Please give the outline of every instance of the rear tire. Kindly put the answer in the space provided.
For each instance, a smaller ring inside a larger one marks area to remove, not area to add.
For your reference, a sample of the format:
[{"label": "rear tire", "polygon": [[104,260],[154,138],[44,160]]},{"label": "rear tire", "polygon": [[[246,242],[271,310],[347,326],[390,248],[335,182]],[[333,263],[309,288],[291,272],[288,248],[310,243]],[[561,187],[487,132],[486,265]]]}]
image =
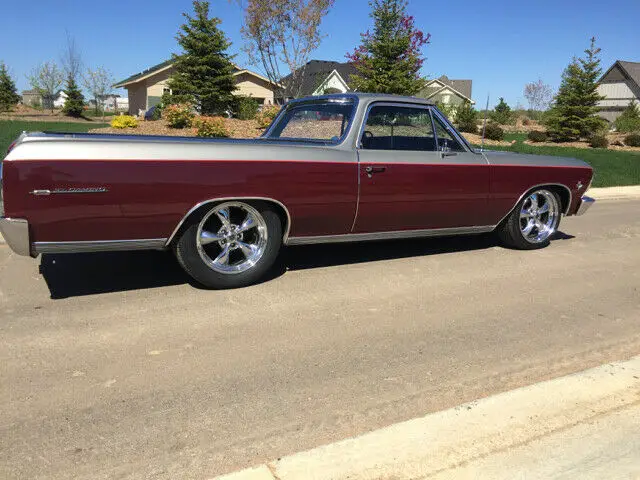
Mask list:
[{"label": "rear tire", "polygon": [[539,188],[526,195],[498,228],[497,232],[503,243],[507,246],[518,249],[525,250],[539,249],[548,246],[553,235],[558,229],[561,217],[560,200],[559,196],[554,192],[544,188]]},{"label": "rear tire", "polygon": [[174,251],[179,263],[192,278],[208,288],[223,289],[243,287],[257,282],[267,273],[277,258],[282,242],[282,225],[279,215],[266,204],[253,205],[240,201],[230,201],[215,205],[202,215],[194,218],[184,230],[174,245]]}]

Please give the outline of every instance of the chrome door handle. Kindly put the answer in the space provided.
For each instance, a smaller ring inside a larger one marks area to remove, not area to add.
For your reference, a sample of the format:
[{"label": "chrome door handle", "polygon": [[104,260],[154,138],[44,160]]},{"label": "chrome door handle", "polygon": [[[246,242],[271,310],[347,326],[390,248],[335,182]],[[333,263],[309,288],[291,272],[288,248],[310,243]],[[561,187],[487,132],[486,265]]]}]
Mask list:
[{"label": "chrome door handle", "polygon": [[379,167],[368,166],[364,169],[370,179],[372,177],[374,173],[381,173],[385,171],[386,171],[386,167],[383,166]]}]

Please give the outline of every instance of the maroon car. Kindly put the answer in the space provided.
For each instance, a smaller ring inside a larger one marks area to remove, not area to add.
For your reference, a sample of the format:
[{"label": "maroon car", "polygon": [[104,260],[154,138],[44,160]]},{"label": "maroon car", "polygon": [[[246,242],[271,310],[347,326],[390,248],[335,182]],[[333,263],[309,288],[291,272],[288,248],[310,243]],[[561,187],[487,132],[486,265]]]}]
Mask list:
[{"label": "maroon car", "polygon": [[261,139],[245,140],[79,134],[30,133],[19,136],[3,162],[3,207],[0,213],[0,229],[11,248],[20,255],[52,253],[173,248],[180,264],[196,281],[213,288],[239,287],[257,281],[272,265],[282,245],[344,242],[496,232],[506,245],[524,250],[547,246],[563,215],[582,214],[594,201],[584,196],[594,173],[589,165],[577,159],[475,151],[432,104],[417,98],[363,94],[337,94],[288,102]]}]

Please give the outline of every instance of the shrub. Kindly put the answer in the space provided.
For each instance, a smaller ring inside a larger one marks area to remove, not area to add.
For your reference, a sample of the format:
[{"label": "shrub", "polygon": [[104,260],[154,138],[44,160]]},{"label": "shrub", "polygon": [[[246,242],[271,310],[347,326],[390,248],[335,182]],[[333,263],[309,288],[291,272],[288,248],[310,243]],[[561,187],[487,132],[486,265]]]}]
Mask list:
[{"label": "shrub", "polygon": [[548,139],[548,135],[546,132],[542,131],[537,131],[533,130],[535,131],[530,131],[527,136],[528,140],[532,142],[546,142]]},{"label": "shrub", "polygon": [[628,146],[636,147],[640,147],[640,134],[635,133],[637,134],[631,134],[627,135],[624,139],[625,144]]},{"label": "shrub", "polygon": [[235,104],[233,108],[236,118],[243,120],[248,120],[255,119],[259,109],[259,105],[258,101],[250,97],[244,96],[239,96],[234,99]]},{"label": "shrub", "polygon": [[122,115],[118,116],[115,116],[111,122],[111,127],[119,129],[130,128],[135,128],[138,126],[138,122],[136,118],[132,116],[128,115]]},{"label": "shrub", "polygon": [[196,130],[196,136],[201,137],[214,137],[218,138],[225,137],[229,137],[230,133],[226,125],[225,119],[221,117],[201,116],[193,118],[191,124]]},{"label": "shrub", "polygon": [[504,131],[498,124],[491,122],[486,125],[485,134],[485,138],[492,140],[498,141],[502,141],[504,138]]},{"label": "shrub", "polygon": [[607,148],[609,144],[609,143],[606,137],[602,135],[595,135],[590,138],[589,143],[591,147],[596,148]]},{"label": "shrub", "polygon": [[633,99],[614,123],[617,131],[624,133],[640,132],[640,109]]},{"label": "shrub", "polygon": [[168,127],[180,129],[190,126],[194,116],[191,104],[182,103],[180,104],[174,104],[166,106],[163,110],[162,116],[166,119]]},{"label": "shrub", "polygon": [[452,104],[446,104],[442,102],[436,102],[436,106],[441,113],[451,121],[456,120],[457,106]]},{"label": "shrub", "polygon": [[527,117],[523,117],[522,120],[522,124],[523,126],[527,126],[531,124],[531,120]]},{"label": "shrub", "polygon": [[279,113],[280,109],[277,105],[273,105],[269,106],[266,106],[257,114],[256,119],[260,128],[265,128],[269,127],[272,122],[278,113]]},{"label": "shrub", "polygon": [[456,116],[458,127],[461,132],[477,134],[478,129],[477,126],[477,113],[469,102],[465,102],[464,104],[459,107]]}]

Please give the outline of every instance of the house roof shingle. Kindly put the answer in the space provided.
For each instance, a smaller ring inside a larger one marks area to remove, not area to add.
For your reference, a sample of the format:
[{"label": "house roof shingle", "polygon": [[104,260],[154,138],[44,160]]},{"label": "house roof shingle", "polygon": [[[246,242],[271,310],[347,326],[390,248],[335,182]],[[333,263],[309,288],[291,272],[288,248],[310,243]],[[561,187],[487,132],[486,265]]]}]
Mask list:
[{"label": "house roof shingle", "polygon": [[442,82],[442,83],[451,87],[470,99],[472,98],[472,80],[465,79],[455,80],[450,79],[445,75],[443,75],[437,79]]},{"label": "house roof shingle", "polygon": [[638,87],[640,87],[640,62],[636,62],[622,61],[618,60],[617,63],[621,66],[631,79],[635,82]]},{"label": "house roof shingle", "polygon": [[151,74],[156,71],[160,70],[171,65],[174,61],[173,59],[169,59],[156,65],[149,68],[124,79],[114,84],[114,87],[122,86],[125,84],[133,82],[141,78]]}]

